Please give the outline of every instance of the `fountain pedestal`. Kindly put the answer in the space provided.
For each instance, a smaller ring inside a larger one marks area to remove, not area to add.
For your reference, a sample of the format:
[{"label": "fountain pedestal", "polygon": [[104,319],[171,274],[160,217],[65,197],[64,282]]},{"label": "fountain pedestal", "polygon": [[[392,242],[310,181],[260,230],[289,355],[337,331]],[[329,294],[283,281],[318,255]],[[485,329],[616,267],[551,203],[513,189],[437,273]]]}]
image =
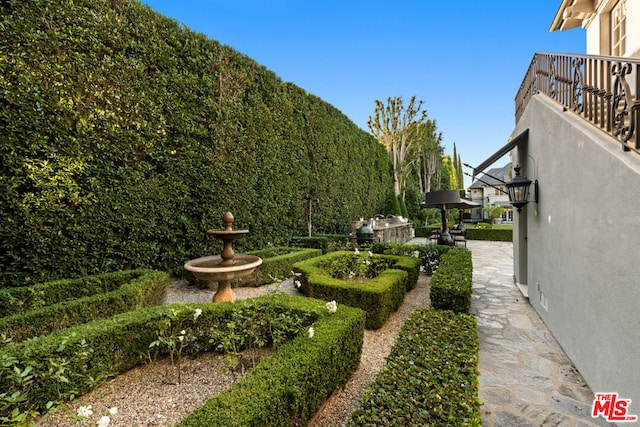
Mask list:
[{"label": "fountain pedestal", "polygon": [[212,235],[216,238],[223,241],[223,249],[221,255],[200,257],[186,262],[184,266],[186,270],[191,271],[197,278],[206,281],[211,288],[214,282],[218,282],[218,288],[212,299],[213,302],[235,302],[236,296],[231,287],[231,281],[250,274],[262,263],[262,259],[256,256],[239,254],[235,256],[232,246],[233,240],[240,238],[249,233],[249,230],[233,230],[232,225],[234,218],[230,212],[226,212],[223,217],[225,228],[224,230],[208,230],[208,233]]}]

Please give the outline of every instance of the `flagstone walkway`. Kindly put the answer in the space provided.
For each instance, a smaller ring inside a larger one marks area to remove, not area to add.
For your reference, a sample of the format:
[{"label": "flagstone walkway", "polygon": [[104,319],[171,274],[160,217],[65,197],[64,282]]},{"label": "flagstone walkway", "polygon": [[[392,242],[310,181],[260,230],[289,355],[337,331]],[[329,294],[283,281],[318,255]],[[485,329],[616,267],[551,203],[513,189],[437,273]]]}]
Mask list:
[{"label": "flagstone walkway", "polygon": [[513,259],[512,242],[469,241],[467,247],[472,252],[473,266],[473,296],[471,312],[477,319],[480,345],[479,369],[480,373],[480,400],[484,402],[482,423],[484,427],[569,426],[589,427],[614,425],[601,418],[591,418],[593,394],[544,323],[513,282]]}]

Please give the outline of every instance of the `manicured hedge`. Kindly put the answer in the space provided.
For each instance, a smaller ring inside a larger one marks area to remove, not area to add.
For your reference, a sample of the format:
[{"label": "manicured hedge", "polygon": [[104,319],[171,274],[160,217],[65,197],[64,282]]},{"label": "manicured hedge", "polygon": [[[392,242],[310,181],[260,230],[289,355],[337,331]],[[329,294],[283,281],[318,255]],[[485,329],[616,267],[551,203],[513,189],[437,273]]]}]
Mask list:
[{"label": "manicured hedge", "polygon": [[352,219],[378,213],[392,181],[386,149],[333,106],[282,79],[248,57],[153,11],[140,1],[85,0],[0,1],[2,36],[0,40],[0,221],[0,288],[139,267],[180,272],[186,260],[219,252],[206,230],[223,227],[222,214],[230,210],[236,217],[235,227],[251,230],[250,235],[233,245],[239,252],[288,243],[291,237],[307,232],[309,199],[314,201],[311,216],[314,233],[349,233]]},{"label": "manicured hedge", "polygon": [[301,291],[307,296],[328,301],[334,300],[341,304],[360,308],[367,312],[366,329],[377,329],[384,325],[391,313],[395,311],[401,304],[407,291],[415,287],[419,274],[421,261],[415,258],[390,255],[383,255],[373,254],[371,257],[384,258],[392,262],[392,266],[377,276],[364,282],[338,279],[331,276],[322,265],[345,256],[353,255],[353,252],[339,251],[294,264],[294,270],[298,275]]},{"label": "manicured hedge", "polygon": [[432,307],[445,310],[452,310],[457,313],[469,313],[471,303],[472,287],[472,272],[473,268],[471,254],[468,250],[461,248],[454,248],[442,255],[439,268],[432,277],[430,283],[430,296]]},{"label": "manicured hedge", "polygon": [[261,265],[250,275],[237,280],[236,285],[243,286],[259,286],[282,280],[292,275],[293,264],[300,261],[322,255],[322,251],[318,249],[287,247],[273,247],[256,251],[250,251],[246,253],[261,257],[263,261]]},{"label": "manicured hedge", "polygon": [[513,238],[512,237],[512,229],[494,229],[472,228],[467,228],[467,240],[477,240],[500,241],[504,241],[511,242]]},{"label": "manicured hedge", "polygon": [[416,257],[420,259],[422,264],[422,270],[427,274],[433,274],[439,267],[441,256],[453,248],[452,246],[438,245],[397,244],[391,243],[374,243],[371,249],[374,253],[395,255]]},{"label": "manicured hedge", "polygon": [[134,271],[110,273],[73,280],[61,280],[27,287],[7,289],[0,291],[0,304],[6,317],[0,317],[0,332],[15,342],[38,335],[44,335],[93,320],[108,317],[128,311],[135,310],[151,305],[162,304],[165,300],[168,277],[166,273],[149,270],[132,270]]},{"label": "manicured hedge", "polygon": [[[274,354],[263,359],[248,375],[194,414],[192,420],[207,420],[201,424],[186,421],[184,425],[265,425],[264,420],[270,420],[270,425],[281,425],[278,420],[300,419],[305,424],[333,391],[344,384],[359,365],[362,348],[365,314],[359,309],[341,306],[332,315],[322,301],[279,294],[236,303],[177,304],[151,307],[80,325],[51,334],[4,346],[0,350],[0,390],[8,395],[17,393],[24,398],[5,408],[0,417],[6,416],[14,409],[24,412],[45,410],[49,402],[61,402],[84,394],[110,378],[147,361],[149,345],[158,339],[159,326],[169,319],[173,322],[171,330],[186,330],[186,355],[217,349],[222,343],[221,335],[212,332],[237,319],[237,311],[244,310],[253,321],[232,333],[242,344],[238,349],[248,348],[252,340],[240,336],[254,326],[267,326],[260,330],[266,343],[272,342],[274,338],[269,336],[272,321],[259,318],[269,313],[289,319],[295,311],[303,321],[299,335],[280,346]],[[315,329],[314,338],[309,338],[307,332],[309,325]],[[196,310],[202,313],[196,317]]]},{"label": "manicured hedge", "polygon": [[347,426],[481,426],[481,403],[478,398],[479,385],[478,357],[479,349],[476,320],[473,316],[432,309],[416,309],[405,322],[383,368],[372,385],[365,392],[358,408],[352,412],[352,420]]},{"label": "manicured hedge", "polygon": [[[275,354],[251,370],[247,377],[213,398],[178,425],[198,427],[204,426],[237,427],[253,426],[288,427],[295,425],[306,425],[334,390],[345,385],[360,364],[364,327],[364,314],[361,310],[339,305],[335,314],[322,316],[313,323],[314,337],[300,336],[286,344]],[[292,297],[291,301],[302,300],[306,310],[317,310],[321,303],[320,311],[324,312],[324,304],[317,300]]]}]

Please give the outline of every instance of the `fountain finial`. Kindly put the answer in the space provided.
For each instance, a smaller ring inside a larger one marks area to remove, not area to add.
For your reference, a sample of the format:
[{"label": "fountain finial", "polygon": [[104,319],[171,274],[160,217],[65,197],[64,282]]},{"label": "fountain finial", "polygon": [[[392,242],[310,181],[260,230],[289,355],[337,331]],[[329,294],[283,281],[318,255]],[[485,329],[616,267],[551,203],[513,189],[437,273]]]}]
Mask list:
[{"label": "fountain finial", "polygon": [[232,229],[232,225],[234,221],[234,217],[232,213],[230,212],[226,212],[223,216],[223,220],[225,224],[225,231],[231,231]]}]

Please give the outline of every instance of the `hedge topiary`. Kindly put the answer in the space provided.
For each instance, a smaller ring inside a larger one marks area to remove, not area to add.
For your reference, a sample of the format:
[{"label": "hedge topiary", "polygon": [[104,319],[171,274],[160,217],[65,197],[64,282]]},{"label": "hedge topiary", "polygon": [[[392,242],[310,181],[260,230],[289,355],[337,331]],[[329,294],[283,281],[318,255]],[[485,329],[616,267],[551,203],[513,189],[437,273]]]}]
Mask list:
[{"label": "hedge topiary", "polygon": [[479,240],[498,241],[502,241],[511,242],[513,239],[513,233],[512,229],[469,228],[466,235],[468,240]]},{"label": "hedge topiary", "polygon": [[[300,284],[300,290],[307,296],[328,301],[334,300],[341,304],[360,308],[367,312],[366,329],[376,329],[382,327],[389,317],[401,304],[407,291],[414,288],[417,282],[421,261],[415,258],[390,255],[364,254],[358,256],[352,252],[338,251],[294,264],[294,270],[297,274],[297,279]],[[366,263],[381,263],[380,271],[372,278],[356,280],[338,277],[335,273],[336,270],[342,270],[349,275],[349,271],[361,267]],[[354,267],[348,258],[355,258],[358,265]],[[338,263],[340,267],[330,267]],[[386,267],[381,264],[386,262]]]},{"label": "hedge topiary", "polygon": [[432,277],[430,283],[430,296],[432,307],[445,310],[451,310],[457,313],[469,313],[471,304],[472,288],[472,269],[473,271],[471,252],[462,248],[453,248],[441,256],[439,267]]},{"label": "hedge topiary", "polygon": [[473,316],[432,309],[415,309],[406,320],[390,353],[387,357],[385,367],[377,376],[373,384],[366,390],[358,408],[352,412],[352,421],[346,425],[351,427],[380,425],[399,426],[481,426],[481,403],[478,398],[479,386],[478,356],[479,350],[476,321]]}]

